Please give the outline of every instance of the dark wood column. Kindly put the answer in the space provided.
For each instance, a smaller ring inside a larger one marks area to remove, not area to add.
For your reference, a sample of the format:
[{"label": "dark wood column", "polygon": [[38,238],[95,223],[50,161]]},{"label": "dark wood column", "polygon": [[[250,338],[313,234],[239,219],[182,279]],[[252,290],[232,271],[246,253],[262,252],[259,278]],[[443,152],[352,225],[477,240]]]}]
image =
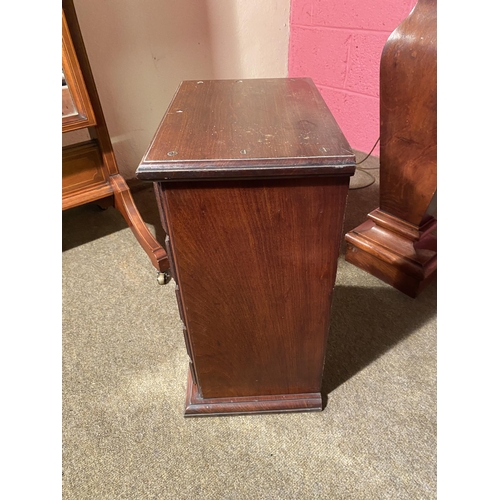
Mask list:
[{"label": "dark wood column", "polygon": [[437,184],[437,61],[436,0],[419,0],[414,9],[390,36],[384,48],[381,59],[380,74],[380,207],[368,214],[368,220],[347,234],[346,260],[379,278],[410,296],[414,297],[435,277],[437,266],[436,231],[437,221],[428,211],[429,205],[436,192]]}]

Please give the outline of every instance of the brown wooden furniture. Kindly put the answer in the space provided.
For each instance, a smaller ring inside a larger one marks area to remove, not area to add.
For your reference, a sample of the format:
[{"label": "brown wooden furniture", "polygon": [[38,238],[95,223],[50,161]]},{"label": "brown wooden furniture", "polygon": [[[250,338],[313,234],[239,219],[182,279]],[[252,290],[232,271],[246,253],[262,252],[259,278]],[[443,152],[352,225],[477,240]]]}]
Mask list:
[{"label": "brown wooden furniture", "polygon": [[322,410],[322,400],[320,392],[326,342],[330,324],[330,313],[349,179],[355,169],[355,157],[345,138],[313,83],[310,79],[261,79],[255,80],[188,81],[181,84],[137,172],[139,179],[155,181],[155,190],[167,238],[167,249],[169,253],[190,364],[185,416]]},{"label": "brown wooden furniture", "polygon": [[368,214],[368,220],[347,234],[346,260],[386,282],[413,298],[436,276],[437,260],[436,219],[427,212],[437,187],[437,88],[436,71],[437,65],[436,0],[419,0],[413,11],[390,36],[384,48],[381,60],[380,79],[380,207]]},{"label": "brown wooden furniture", "polygon": [[104,207],[113,204],[122,214],[142,247],[159,273],[159,282],[164,282],[169,268],[168,258],[165,250],[152,235],[142,219],[134,203],[129,187],[124,179],[119,173],[104,117],[83,42],[72,0],[63,0],[62,19],[62,63],[63,75],[62,98],[62,133],[88,128],[91,140],[62,148],[62,210],[67,209],[91,202],[95,202]]}]

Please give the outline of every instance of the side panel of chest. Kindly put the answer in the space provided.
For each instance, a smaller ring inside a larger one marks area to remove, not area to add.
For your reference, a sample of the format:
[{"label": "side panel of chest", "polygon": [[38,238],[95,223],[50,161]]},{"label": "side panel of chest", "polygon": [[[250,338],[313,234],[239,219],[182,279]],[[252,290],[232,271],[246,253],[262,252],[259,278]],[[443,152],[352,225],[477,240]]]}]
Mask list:
[{"label": "side panel of chest", "polygon": [[315,393],[320,391],[326,341],[329,327],[331,305],[348,185],[348,176],[302,179],[160,183],[158,191],[167,224],[174,278],[178,283],[181,314],[186,325],[188,350],[194,365],[193,377],[203,398],[222,398]]}]

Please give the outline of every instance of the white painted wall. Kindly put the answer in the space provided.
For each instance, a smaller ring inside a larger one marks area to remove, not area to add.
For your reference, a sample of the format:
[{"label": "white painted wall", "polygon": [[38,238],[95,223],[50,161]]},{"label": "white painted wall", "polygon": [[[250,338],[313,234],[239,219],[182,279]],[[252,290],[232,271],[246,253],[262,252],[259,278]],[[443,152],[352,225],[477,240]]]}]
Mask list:
[{"label": "white painted wall", "polygon": [[182,80],[197,79],[230,79],[272,77],[287,77],[290,0],[74,0],[77,13],[120,171],[126,179],[135,178],[135,171],[154,134],[177,87]]}]

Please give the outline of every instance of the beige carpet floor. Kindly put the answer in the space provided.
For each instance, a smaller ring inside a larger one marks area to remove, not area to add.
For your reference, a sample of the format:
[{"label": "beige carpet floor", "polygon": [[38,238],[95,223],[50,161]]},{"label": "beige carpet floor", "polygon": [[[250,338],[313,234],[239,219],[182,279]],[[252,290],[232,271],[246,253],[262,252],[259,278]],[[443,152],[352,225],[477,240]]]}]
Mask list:
[{"label": "beige carpet floor", "polygon": [[[172,281],[164,287],[156,284],[156,272],[118,211],[88,205],[63,212],[63,326],[63,419],[62,423],[63,499],[194,499],[404,499],[419,500],[436,498],[436,284],[432,284],[413,300],[345,261],[342,248],[334,297],[334,312],[325,367],[323,390],[327,407],[321,412],[184,419],[183,414],[188,364]],[[365,220],[367,213],[378,206],[378,171],[368,171],[377,181],[368,187],[349,191],[345,228],[346,232]],[[163,238],[152,190],[149,184],[133,194],[143,217],[161,242]],[[352,187],[360,187],[370,180],[366,172],[359,171],[352,181]],[[379,159],[372,157],[360,166],[376,169]]]}]

